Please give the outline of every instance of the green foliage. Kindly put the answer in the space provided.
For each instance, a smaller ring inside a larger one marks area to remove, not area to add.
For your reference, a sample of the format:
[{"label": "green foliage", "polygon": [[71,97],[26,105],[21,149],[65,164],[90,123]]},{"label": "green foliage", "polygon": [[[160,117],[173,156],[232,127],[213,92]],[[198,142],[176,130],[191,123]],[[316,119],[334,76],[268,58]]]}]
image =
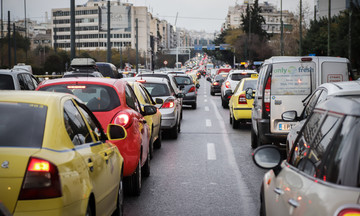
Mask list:
[{"label": "green foliage", "polygon": [[252,34],[258,35],[260,40],[262,41],[264,39],[269,39],[269,36],[266,31],[262,29],[262,25],[266,23],[264,17],[260,14],[261,12],[261,7],[259,7],[258,0],[255,0],[254,4],[251,6],[247,5],[246,13],[242,14],[241,13],[242,23],[241,25],[245,33],[247,34],[251,33]]}]

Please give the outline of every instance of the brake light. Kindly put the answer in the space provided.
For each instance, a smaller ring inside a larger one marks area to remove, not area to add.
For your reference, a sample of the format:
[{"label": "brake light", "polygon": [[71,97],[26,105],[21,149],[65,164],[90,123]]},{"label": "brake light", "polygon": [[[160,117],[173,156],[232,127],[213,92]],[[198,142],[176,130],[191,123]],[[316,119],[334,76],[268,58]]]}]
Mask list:
[{"label": "brake light", "polygon": [[238,103],[239,104],[247,104],[247,100],[246,99],[245,94],[241,94],[240,96],[239,94]]},{"label": "brake light", "polygon": [[312,58],[308,57],[303,57],[305,58],[301,58],[301,61],[312,61]]},{"label": "brake light", "polygon": [[267,81],[264,93],[264,102],[265,110],[266,112],[270,112],[270,103],[271,99],[270,101],[271,91],[271,77],[269,77]]},{"label": "brake light", "polygon": [[20,193],[19,194],[19,200],[43,199],[60,197],[62,196],[62,192],[61,188],[60,179],[57,167],[52,163],[46,160],[38,158],[30,157]]},{"label": "brake light", "polygon": [[225,82],[225,87],[228,88],[230,88],[230,82],[228,81]]},{"label": "brake light", "polygon": [[349,208],[343,209],[336,215],[339,216],[359,216],[360,214],[360,209],[355,208],[351,208],[351,207]]},{"label": "brake light", "polygon": [[215,82],[214,81],[213,86],[218,86],[219,84],[219,82]]},{"label": "brake light", "polygon": [[143,79],[139,80],[136,80],[136,82],[142,83],[146,83],[146,80],[141,80]]},{"label": "brake light", "polygon": [[87,86],[82,86],[76,85],[74,86],[67,86],[68,89],[85,89],[86,87]]},{"label": "brake light", "polygon": [[190,93],[191,92],[195,92],[195,87],[193,85],[189,90],[188,92]]},{"label": "brake light", "polygon": [[131,120],[130,115],[126,113],[119,113],[114,119],[113,123],[116,124],[120,125],[126,128],[128,128],[131,124],[132,123]]},{"label": "brake light", "polygon": [[161,107],[162,108],[173,108],[175,104],[173,99],[169,99],[165,100],[165,101]]}]

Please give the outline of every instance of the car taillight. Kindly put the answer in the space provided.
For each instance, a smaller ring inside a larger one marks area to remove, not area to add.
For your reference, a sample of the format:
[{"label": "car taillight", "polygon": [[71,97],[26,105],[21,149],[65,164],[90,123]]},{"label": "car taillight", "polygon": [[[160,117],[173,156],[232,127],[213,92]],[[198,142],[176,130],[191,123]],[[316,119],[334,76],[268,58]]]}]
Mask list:
[{"label": "car taillight", "polygon": [[240,96],[239,94],[238,103],[239,104],[247,104],[247,100],[246,99],[245,94],[241,94]]},{"label": "car taillight", "polygon": [[271,77],[269,77],[267,81],[264,93],[264,104],[266,112],[270,112],[271,92]]},{"label": "car taillight", "polygon": [[40,159],[41,158],[30,157],[29,163],[26,171],[21,190],[19,196],[19,200],[43,199],[60,197],[62,196],[62,192],[61,188],[60,179],[57,167],[52,163],[46,160]]},{"label": "car taillight", "polygon": [[192,86],[189,90],[188,92],[190,93],[191,92],[195,92],[195,86]]},{"label": "car taillight", "polygon": [[214,86],[218,86],[219,84],[219,82],[213,82],[212,85]]},{"label": "car taillight", "polygon": [[228,81],[225,82],[225,87],[228,88],[230,88],[230,82]]},{"label": "car taillight", "polygon": [[161,107],[162,108],[173,108],[175,104],[174,99],[169,99],[165,100],[165,101]]},{"label": "car taillight", "polygon": [[343,209],[336,215],[339,216],[360,216],[360,210],[355,208],[351,208],[352,207],[344,209]]},{"label": "car taillight", "polygon": [[132,122],[129,114],[127,113],[119,113],[114,119],[113,123],[116,124],[120,125],[126,128],[128,128],[131,124]]}]

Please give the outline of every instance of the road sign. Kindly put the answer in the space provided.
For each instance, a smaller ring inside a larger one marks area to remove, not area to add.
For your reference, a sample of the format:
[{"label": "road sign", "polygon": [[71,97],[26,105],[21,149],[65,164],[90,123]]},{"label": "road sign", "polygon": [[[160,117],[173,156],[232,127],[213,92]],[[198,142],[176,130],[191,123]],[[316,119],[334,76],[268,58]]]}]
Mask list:
[{"label": "road sign", "polygon": [[220,50],[224,50],[228,49],[230,45],[228,44],[220,44],[219,48]]},{"label": "road sign", "polygon": [[202,50],[202,45],[194,45],[194,50]]},{"label": "road sign", "polygon": [[213,44],[208,44],[207,47],[208,50],[215,50],[215,45]]}]

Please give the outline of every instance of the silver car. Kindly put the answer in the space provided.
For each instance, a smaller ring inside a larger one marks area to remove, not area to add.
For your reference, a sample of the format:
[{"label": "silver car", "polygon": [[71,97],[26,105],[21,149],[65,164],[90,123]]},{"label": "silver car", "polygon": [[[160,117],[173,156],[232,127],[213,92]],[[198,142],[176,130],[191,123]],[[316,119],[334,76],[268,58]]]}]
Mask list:
[{"label": "silver car", "polygon": [[197,90],[200,86],[200,84],[194,84],[192,77],[188,76],[190,75],[182,74],[173,75],[173,76],[179,89],[184,93],[183,104],[184,105],[191,105],[192,109],[196,109],[197,105]]},{"label": "silver car", "polygon": [[181,93],[176,93],[171,87],[169,82],[166,78],[146,77],[142,77],[138,76],[140,77],[127,78],[124,80],[129,80],[134,81],[134,80],[143,84],[154,100],[160,99],[164,100],[162,104],[156,104],[160,111],[162,116],[161,121],[161,129],[164,133],[168,133],[171,138],[177,139],[181,126],[181,119],[182,105],[181,101],[185,94]]},{"label": "silver car", "polygon": [[253,155],[254,162],[262,168],[273,168],[264,175],[261,187],[260,198],[261,203],[260,210],[260,215],[312,215],[321,216],[360,215],[359,199],[360,195],[360,149],[359,145],[360,135],[360,96],[350,96],[348,97],[333,97],[318,104],[314,109],[301,129],[291,150],[286,160],[282,162],[280,148],[273,145],[265,145],[256,149]]}]

